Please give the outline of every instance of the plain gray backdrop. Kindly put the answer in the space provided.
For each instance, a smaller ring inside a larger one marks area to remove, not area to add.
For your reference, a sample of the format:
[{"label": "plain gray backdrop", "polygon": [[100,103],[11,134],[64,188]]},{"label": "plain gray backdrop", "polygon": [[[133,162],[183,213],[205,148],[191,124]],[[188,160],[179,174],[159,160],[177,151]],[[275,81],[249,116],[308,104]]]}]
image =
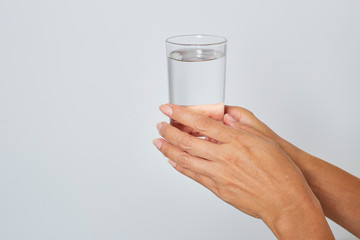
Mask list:
[{"label": "plain gray backdrop", "polygon": [[[91,0],[33,1],[19,0],[0,0],[0,239],[9,240],[58,240],[146,239],[157,240],[276,239],[262,221],[248,216],[223,202],[206,189],[175,171],[150,142],[158,136],[154,124],[166,119],[158,110],[159,105],[168,101],[167,73],[164,40],[172,35],[195,33],[217,34],[228,38],[226,103],[248,108],[283,137],[303,149],[338,166],[355,175],[360,176],[359,156],[360,114],[360,0],[250,1],[204,1],[184,0],[180,1],[158,0],[147,1]],[[329,221],[337,239],[357,239],[340,227]]]}]

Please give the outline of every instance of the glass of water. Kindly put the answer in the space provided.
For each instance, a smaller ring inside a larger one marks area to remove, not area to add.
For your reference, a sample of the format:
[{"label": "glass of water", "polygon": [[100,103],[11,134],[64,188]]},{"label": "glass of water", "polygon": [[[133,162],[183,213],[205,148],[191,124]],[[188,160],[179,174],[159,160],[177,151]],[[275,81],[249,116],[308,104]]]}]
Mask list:
[{"label": "glass of water", "polygon": [[222,121],[224,113],[225,72],[226,66],[226,48],[227,40],[223,37],[208,35],[182,35],[169,38],[166,41],[166,47],[168,63],[169,97],[170,103],[185,106],[207,116],[219,121]]},{"label": "glass of water", "polygon": [[220,121],[224,117],[225,82],[226,50],[226,39],[222,37],[209,35],[183,35],[169,38],[166,41],[166,50],[168,62],[169,88],[169,93],[170,103],[185,106]]}]

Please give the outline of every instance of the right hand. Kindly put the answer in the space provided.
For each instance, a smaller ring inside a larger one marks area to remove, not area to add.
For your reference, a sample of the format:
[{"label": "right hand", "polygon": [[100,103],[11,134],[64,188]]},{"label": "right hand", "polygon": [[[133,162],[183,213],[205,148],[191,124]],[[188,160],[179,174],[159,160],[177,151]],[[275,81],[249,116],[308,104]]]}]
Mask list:
[{"label": "right hand", "polygon": [[167,104],[160,108],[168,117],[196,130],[202,134],[218,141],[218,143],[213,143],[187,134],[164,122],[158,125],[159,133],[165,139],[157,139],[154,143],[162,153],[173,161],[176,170],[202,184],[226,202],[249,215],[260,218],[264,221],[279,238],[290,239],[306,239],[310,236],[327,236],[326,240],[331,238],[331,233],[324,218],[320,204],[310,189],[300,171],[278,145],[267,138],[257,136],[247,131],[231,128],[210,118],[189,110],[183,107]]},{"label": "right hand", "polygon": [[298,148],[278,135],[246,109],[241,107],[225,106],[224,124],[239,129],[245,130],[255,135],[262,137],[266,137],[279,145],[290,157],[302,172],[312,190],[320,202],[325,214],[328,217],[355,235],[360,237],[360,185],[360,179],[335,166],[312,155]]}]

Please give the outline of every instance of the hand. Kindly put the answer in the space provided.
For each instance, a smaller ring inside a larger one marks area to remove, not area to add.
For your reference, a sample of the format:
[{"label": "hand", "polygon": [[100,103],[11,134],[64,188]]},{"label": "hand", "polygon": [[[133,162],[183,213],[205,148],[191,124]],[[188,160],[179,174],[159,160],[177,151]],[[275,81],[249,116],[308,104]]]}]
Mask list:
[{"label": "hand", "polygon": [[331,164],[326,162],[303,151],[279,136],[250,112],[246,109],[238,107],[229,106],[225,106],[225,110],[224,123],[232,127],[248,131],[258,136],[266,137],[279,144],[284,151],[288,154],[304,175],[309,185],[320,202],[323,209],[327,217],[328,217],[358,237],[360,237],[360,179]]},{"label": "hand", "polygon": [[[267,224],[277,237],[284,238],[292,236],[297,233],[293,229],[306,225],[308,229],[300,229],[304,240],[312,234],[321,234],[329,239],[332,235],[324,217],[318,201],[307,184],[301,172],[282,149],[273,141],[267,138],[258,136],[246,130],[236,129],[180,106],[168,104],[160,107],[161,111],[172,119],[199,132],[203,135],[215,140],[219,143],[212,142],[197,138],[164,122],[157,124],[160,135],[166,139],[157,139],[153,142],[163,154],[170,159],[169,161],[177,171],[195,180],[210,190],[220,198],[243,212],[255,217],[260,218]],[[300,239],[299,235],[294,239]]]}]

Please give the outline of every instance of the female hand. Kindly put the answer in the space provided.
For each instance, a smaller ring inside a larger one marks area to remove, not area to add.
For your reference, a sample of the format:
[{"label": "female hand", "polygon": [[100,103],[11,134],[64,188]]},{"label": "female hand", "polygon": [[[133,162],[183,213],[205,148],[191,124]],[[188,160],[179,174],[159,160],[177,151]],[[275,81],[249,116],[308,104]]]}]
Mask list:
[{"label": "female hand", "polygon": [[329,163],[311,155],[303,151],[279,136],[266,125],[257,118],[248,110],[240,107],[230,106],[226,106],[225,109],[224,123],[232,127],[245,130],[261,137],[266,137],[276,142],[288,154],[304,175],[309,185],[320,202],[325,214],[328,217],[358,237],[360,237],[360,179]]},{"label": "female hand", "polygon": [[220,198],[243,212],[255,217],[260,218],[266,223],[278,238],[288,239],[309,239],[315,236],[327,239],[333,239],[331,232],[327,224],[318,201],[307,184],[302,174],[286,153],[273,141],[267,138],[256,135],[246,130],[233,128],[180,106],[168,104],[160,107],[161,111],[170,118],[201,133],[201,134],[217,141],[216,143],[197,138],[164,122],[158,124],[157,127],[161,136],[167,140],[159,139],[154,140],[155,146],[167,157],[176,170],[198,182],[210,190]]}]

